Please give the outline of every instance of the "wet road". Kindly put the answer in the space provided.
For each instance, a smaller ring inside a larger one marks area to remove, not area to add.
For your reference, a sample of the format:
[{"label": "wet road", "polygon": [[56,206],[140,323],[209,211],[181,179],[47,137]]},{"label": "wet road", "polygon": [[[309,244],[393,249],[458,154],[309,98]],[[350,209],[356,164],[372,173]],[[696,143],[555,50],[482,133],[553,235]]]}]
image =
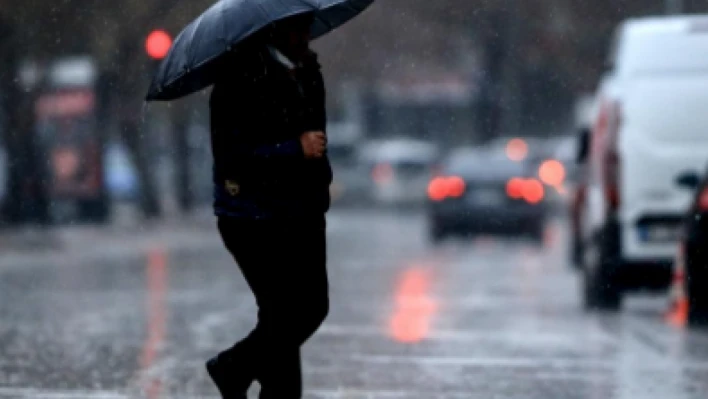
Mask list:
[{"label": "wet road", "polygon": [[[632,298],[621,315],[588,315],[580,311],[575,275],[566,267],[561,223],[551,225],[545,249],[528,242],[496,238],[460,239],[435,248],[426,242],[424,219],[420,215],[341,211],[331,214],[329,239],[332,309],[328,321],[304,350],[306,398],[335,399],[475,399],[508,398],[531,399],[636,399],[705,399],[708,395],[708,333],[682,330],[664,323],[662,316],[666,301],[662,298]],[[170,246],[168,237],[138,251],[118,242],[104,257],[82,258],[44,256],[20,265],[0,255],[0,398],[217,398],[203,370],[203,361],[247,332],[254,322],[254,303],[209,223],[188,232],[196,238]]]}]

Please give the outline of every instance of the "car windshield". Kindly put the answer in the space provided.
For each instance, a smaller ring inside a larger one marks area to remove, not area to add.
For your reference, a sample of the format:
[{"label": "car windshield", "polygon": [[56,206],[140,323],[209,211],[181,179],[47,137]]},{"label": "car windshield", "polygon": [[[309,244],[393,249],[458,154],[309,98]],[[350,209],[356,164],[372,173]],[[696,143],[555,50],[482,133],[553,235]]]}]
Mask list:
[{"label": "car windshield", "polygon": [[452,155],[444,164],[444,169],[447,174],[461,176],[465,178],[496,180],[507,179],[513,177],[526,177],[529,173],[529,166],[524,162],[514,162],[503,157],[490,157],[482,153],[461,153]]}]

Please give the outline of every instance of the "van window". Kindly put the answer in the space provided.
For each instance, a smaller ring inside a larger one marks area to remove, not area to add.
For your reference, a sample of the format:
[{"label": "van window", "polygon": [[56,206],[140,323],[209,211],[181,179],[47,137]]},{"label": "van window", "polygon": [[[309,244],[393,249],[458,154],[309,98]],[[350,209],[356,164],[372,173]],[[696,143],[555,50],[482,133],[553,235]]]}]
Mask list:
[{"label": "van window", "polygon": [[620,74],[654,74],[683,72],[688,73],[704,72],[708,74],[708,57],[703,56],[708,53],[708,32],[703,30],[692,30],[686,29],[681,31],[659,32],[645,32],[625,35],[626,40],[622,45],[618,67]]}]

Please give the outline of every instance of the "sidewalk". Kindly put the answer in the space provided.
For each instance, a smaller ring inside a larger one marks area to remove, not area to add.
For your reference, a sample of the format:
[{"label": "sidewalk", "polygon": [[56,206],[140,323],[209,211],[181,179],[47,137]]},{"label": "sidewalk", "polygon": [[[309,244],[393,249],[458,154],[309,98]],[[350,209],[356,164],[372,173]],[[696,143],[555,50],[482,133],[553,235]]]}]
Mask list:
[{"label": "sidewalk", "polygon": [[45,263],[70,263],[99,260],[99,259],[143,256],[153,250],[197,249],[202,248],[219,247],[221,243],[217,233],[215,221],[210,208],[197,209],[189,216],[169,215],[157,221],[145,221],[133,215],[119,213],[111,224],[102,226],[84,225],[74,225],[53,227],[49,229],[26,228],[10,231],[0,231],[0,267]]}]

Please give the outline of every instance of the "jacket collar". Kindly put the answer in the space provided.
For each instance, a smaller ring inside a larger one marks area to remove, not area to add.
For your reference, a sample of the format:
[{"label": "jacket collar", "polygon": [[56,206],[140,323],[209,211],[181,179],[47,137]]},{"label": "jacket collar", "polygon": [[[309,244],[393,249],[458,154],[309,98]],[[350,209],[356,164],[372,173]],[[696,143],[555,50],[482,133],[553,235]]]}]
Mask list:
[{"label": "jacket collar", "polygon": [[273,58],[287,69],[291,71],[297,68],[297,65],[290,60],[290,59],[277,49],[272,46],[268,46],[269,52]]}]

